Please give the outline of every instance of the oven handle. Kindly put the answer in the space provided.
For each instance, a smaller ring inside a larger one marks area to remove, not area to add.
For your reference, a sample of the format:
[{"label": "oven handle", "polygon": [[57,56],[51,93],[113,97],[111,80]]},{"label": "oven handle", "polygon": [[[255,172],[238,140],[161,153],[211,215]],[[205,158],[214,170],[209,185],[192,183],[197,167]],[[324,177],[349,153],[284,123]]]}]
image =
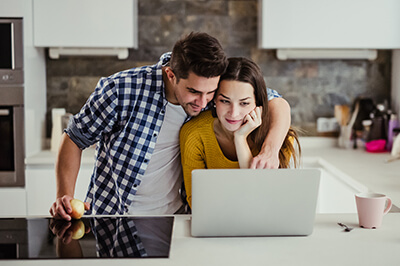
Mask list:
[{"label": "oven handle", "polygon": [[0,109],[0,116],[8,116],[10,113],[9,109]]}]

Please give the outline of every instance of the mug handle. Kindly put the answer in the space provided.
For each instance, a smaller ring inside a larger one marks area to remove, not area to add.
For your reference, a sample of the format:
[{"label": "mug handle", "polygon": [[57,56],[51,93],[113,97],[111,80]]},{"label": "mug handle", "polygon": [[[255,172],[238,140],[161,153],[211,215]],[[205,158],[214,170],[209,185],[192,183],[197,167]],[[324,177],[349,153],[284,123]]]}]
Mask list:
[{"label": "mug handle", "polygon": [[392,202],[390,198],[388,196],[387,198],[387,207],[385,209],[383,214],[386,215],[390,210],[392,206]]}]

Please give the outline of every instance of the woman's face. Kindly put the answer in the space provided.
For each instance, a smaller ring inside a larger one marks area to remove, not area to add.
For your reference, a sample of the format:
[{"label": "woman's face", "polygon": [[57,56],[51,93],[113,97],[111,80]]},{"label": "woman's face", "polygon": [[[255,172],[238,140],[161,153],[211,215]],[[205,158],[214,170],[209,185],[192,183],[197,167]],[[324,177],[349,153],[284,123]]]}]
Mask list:
[{"label": "woman's face", "polygon": [[249,113],[256,107],[256,103],[254,94],[254,90],[251,84],[243,82],[238,81],[222,80],[220,84],[219,88],[216,94],[215,100],[216,110],[217,116],[222,125],[226,130],[234,132],[243,124],[243,120],[245,116]]}]

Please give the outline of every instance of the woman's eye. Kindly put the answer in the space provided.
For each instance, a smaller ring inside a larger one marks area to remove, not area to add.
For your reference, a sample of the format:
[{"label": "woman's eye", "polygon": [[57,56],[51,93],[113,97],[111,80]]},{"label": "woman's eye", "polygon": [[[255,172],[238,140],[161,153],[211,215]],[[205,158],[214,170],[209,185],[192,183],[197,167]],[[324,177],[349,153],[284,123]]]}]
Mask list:
[{"label": "woman's eye", "polygon": [[251,103],[246,102],[242,102],[241,104],[242,106],[246,106],[250,104]]},{"label": "woman's eye", "polygon": [[224,104],[230,103],[229,102],[229,101],[221,99],[220,102]]}]

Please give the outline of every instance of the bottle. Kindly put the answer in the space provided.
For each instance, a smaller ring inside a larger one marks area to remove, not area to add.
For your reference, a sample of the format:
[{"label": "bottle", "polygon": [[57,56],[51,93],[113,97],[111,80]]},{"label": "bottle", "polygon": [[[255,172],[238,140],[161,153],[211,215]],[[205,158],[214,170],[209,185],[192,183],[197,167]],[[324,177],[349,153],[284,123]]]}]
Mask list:
[{"label": "bottle", "polygon": [[399,122],[396,114],[391,114],[390,119],[388,123],[388,135],[387,140],[388,138],[386,150],[391,151],[393,143],[394,133],[394,129],[400,127]]},{"label": "bottle", "polygon": [[[400,155],[400,128],[395,128],[393,131],[395,136],[393,142],[393,146],[391,152],[391,156],[394,157],[399,157]],[[397,137],[396,135],[397,133]]]}]

